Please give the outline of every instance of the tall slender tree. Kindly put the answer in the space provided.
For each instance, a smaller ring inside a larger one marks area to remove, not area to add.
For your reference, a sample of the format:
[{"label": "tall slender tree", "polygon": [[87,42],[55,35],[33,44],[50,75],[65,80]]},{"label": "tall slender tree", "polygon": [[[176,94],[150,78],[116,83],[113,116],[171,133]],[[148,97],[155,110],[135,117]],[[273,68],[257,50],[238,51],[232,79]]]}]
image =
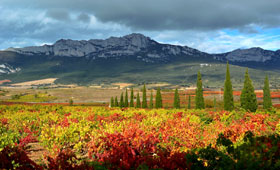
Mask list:
[{"label": "tall slender tree", "polygon": [[127,88],[125,92],[124,106],[124,107],[128,107],[128,95]]},{"label": "tall slender tree", "polygon": [[191,109],[191,96],[189,94],[188,103],[188,109]]},{"label": "tall slender tree", "polygon": [[227,62],[226,79],[225,78],[224,89],[224,110],[231,111],[234,109],[234,106],[233,93],[231,80],[230,78],[229,63]]},{"label": "tall slender tree", "polygon": [[139,93],[138,91],[137,95],[136,104],[136,108],[141,108],[141,103]]},{"label": "tall slender tree", "polygon": [[119,104],[120,108],[122,108],[124,107],[124,102],[123,93],[121,93],[120,102],[120,106]]},{"label": "tall slender tree", "polygon": [[257,101],[256,94],[255,94],[253,85],[248,72],[248,68],[247,68],[245,73],[245,77],[244,84],[240,98],[241,103],[241,107],[246,110],[249,111],[254,112],[256,111],[258,106]]},{"label": "tall slender tree", "polygon": [[118,99],[116,95],[115,100],[114,106],[116,107],[119,107]]},{"label": "tall slender tree", "polygon": [[198,71],[197,78],[197,83],[196,94],[195,99],[196,109],[204,109],[205,107],[204,101],[203,92],[202,82],[201,75],[200,71]]},{"label": "tall slender tree", "polygon": [[151,89],[150,99],[149,104],[149,108],[152,109],[154,105],[153,102],[153,91]]},{"label": "tall slender tree", "polygon": [[131,89],[130,102],[130,107],[134,107],[134,95],[133,88]]},{"label": "tall slender tree", "polygon": [[158,86],[156,96],[156,103],[155,107],[158,108],[162,108],[162,98],[160,89]]},{"label": "tall slender tree", "polygon": [[216,111],[216,97],[214,95],[213,108],[214,106],[214,111]]},{"label": "tall slender tree", "polygon": [[115,107],[114,100],[114,99],[115,98],[111,97],[110,107]]},{"label": "tall slender tree", "polygon": [[142,108],[147,108],[147,104],[146,93],[146,88],[145,84],[144,84],[142,92]]},{"label": "tall slender tree", "polygon": [[267,75],[264,82],[263,95],[263,109],[270,110],[272,108],[272,104],[270,91],[269,82],[268,76]]},{"label": "tall slender tree", "polygon": [[177,87],[174,94],[174,98],[173,107],[178,109],[179,107],[180,109],[180,99]]}]

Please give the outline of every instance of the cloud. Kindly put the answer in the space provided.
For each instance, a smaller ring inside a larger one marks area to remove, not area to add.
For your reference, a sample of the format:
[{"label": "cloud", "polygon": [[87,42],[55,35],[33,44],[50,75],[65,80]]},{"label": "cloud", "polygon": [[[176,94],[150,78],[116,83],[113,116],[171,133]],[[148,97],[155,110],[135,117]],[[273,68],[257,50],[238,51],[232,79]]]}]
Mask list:
[{"label": "cloud", "polygon": [[46,16],[52,18],[56,20],[63,21],[68,21],[70,20],[70,16],[68,12],[69,11],[67,11],[63,9],[49,9],[46,14]]},{"label": "cloud", "polygon": [[236,49],[257,46],[269,49],[276,49],[280,47],[278,38],[272,37],[280,34],[280,1],[276,0],[266,1],[268,0],[236,0],[232,1],[220,0],[134,0],[106,0],[101,1],[97,0],[28,0],[0,0],[0,49],[7,48],[11,46],[21,46],[36,45],[44,43],[52,43],[61,38],[78,39],[103,39],[112,36],[122,36],[134,32],[140,32],[160,42],[185,45],[212,53],[223,52]]},{"label": "cloud", "polygon": [[[59,19],[66,19],[67,15],[66,10],[68,13],[77,12],[84,12],[94,16],[102,22],[113,22],[122,24],[134,30],[152,30],[156,31],[163,30],[184,30],[189,29],[213,30],[229,28],[238,29],[242,29],[253,24],[263,27],[279,27],[280,15],[280,11],[278,7],[280,6],[280,1],[274,0],[269,1],[265,0],[236,0],[232,1],[218,0],[171,0],[151,0],[111,0],[101,1],[95,0],[91,1],[85,0],[74,1],[64,0],[39,0],[25,0],[24,2],[21,0],[2,0],[2,5],[13,7],[16,6],[22,8],[26,7],[51,11],[50,16]],[[54,9],[60,9],[56,10],[52,11]]]}]

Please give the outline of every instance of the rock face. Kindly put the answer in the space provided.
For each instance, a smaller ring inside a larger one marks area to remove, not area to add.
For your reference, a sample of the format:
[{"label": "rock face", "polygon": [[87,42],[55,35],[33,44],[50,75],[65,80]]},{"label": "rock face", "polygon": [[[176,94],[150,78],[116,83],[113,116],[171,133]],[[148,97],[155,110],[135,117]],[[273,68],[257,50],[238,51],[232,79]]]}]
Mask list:
[{"label": "rock face", "polygon": [[174,56],[178,56],[209,57],[209,58],[221,61],[241,62],[261,62],[259,63],[280,61],[280,50],[275,52],[258,48],[242,49],[238,49],[231,52],[219,54],[208,54],[186,46],[181,46],[165,44],[161,44],[141,34],[135,33],[121,37],[111,37],[104,40],[96,39],[77,41],[79,40],[61,39],[52,45],[36,46],[21,48],[10,48],[5,51],[13,51],[21,54],[30,55],[45,55],[69,57],[84,57],[88,59],[93,60],[100,58],[114,58],[118,59],[121,57],[135,57],[135,59],[150,63],[159,62],[169,62]]},{"label": "rock face", "polygon": [[82,41],[72,40],[68,39],[68,40],[63,39],[59,40],[53,45],[35,46],[28,47],[22,48],[10,48],[5,51],[13,51],[21,54],[30,55],[38,55],[36,54],[47,55],[59,56],[68,57],[85,57],[94,60],[98,58],[108,58],[115,57],[117,58],[126,56],[135,56],[139,60],[146,62],[166,61],[170,60],[170,57],[175,56],[193,55],[194,56],[205,56],[206,54],[194,49],[190,48],[186,46],[177,46],[165,44],[161,44],[141,34],[134,34],[127,35],[122,37],[111,37],[105,40],[93,39],[87,41],[83,40]]},{"label": "rock face", "polygon": [[18,68],[15,68],[12,66],[6,63],[4,64],[0,64],[0,75],[3,74],[9,74],[18,72],[22,69]]}]

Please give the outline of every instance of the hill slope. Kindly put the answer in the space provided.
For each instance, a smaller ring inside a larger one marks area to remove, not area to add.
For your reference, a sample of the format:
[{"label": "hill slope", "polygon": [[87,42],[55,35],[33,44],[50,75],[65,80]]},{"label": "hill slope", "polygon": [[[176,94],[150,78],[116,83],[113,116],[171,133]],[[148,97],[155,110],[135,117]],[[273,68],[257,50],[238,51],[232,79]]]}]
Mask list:
[{"label": "hill slope", "polygon": [[54,77],[58,78],[57,83],[63,83],[67,84],[74,83],[85,85],[86,84],[91,84],[121,82],[131,82],[136,83],[167,82],[172,84],[191,85],[195,83],[197,70],[201,70],[203,75],[204,85],[212,87],[220,87],[223,85],[225,69],[225,62],[228,61],[232,64],[231,69],[233,84],[239,87],[242,87],[243,77],[245,67],[250,67],[251,77],[255,80],[257,87],[262,85],[264,75],[268,74],[275,83],[279,83],[279,78],[280,51],[271,51],[258,48],[254,48],[243,50],[237,50],[222,54],[208,54],[186,46],[178,46],[166,44],[161,44],[151,39],[140,34],[132,34],[122,37],[112,37],[105,40],[91,40],[87,41],[65,40],[59,40],[54,44],[35,47],[15,48],[10,48],[4,51],[0,51],[0,64],[13,71],[0,73],[0,79],[9,79],[15,82],[29,81],[38,79]]}]

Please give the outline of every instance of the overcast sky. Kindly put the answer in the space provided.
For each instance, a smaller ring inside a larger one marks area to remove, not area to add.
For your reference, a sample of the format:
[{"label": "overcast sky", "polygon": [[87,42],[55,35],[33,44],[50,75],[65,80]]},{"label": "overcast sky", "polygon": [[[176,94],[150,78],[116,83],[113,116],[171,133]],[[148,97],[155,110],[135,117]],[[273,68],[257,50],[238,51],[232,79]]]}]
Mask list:
[{"label": "overcast sky", "polygon": [[111,36],[121,36],[135,32],[144,34],[159,42],[173,44],[186,45],[210,53],[216,53],[230,51],[239,48],[261,47],[267,49],[273,50],[280,49],[280,0],[0,0],[0,49],[5,49],[9,47],[20,47],[47,44],[51,44],[61,38],[68,39],[86,40],[91,39],[105,39]]}]

